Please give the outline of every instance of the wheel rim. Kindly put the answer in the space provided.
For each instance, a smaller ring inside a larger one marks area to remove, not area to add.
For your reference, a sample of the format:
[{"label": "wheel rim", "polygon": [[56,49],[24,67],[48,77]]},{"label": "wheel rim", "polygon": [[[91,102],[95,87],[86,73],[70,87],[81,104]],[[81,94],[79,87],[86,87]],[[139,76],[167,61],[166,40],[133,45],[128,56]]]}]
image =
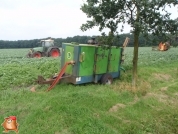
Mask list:
[{"label": "wheel rim", "polygon": [[106,82],[106,85],[111,85],[111,83],[112,83],[110,79],[109,78]]},{"label": "wheel rim", "polygon": [[59,55],[59,54],[58,50],[54,50],[51,52],[51,56],[54,57],[58,57]]}]

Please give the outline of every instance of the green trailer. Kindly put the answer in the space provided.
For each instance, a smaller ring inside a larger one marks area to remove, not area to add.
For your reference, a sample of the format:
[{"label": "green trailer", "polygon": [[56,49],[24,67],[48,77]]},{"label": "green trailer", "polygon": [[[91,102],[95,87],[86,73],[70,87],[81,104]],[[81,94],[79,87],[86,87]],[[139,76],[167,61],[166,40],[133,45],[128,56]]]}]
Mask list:
[{"label": "green trailer", "polygon": [[70,79],[68,81],[74,84],[81,84],[90,82],[94,82],[96,83],[101,80],[102,76],[109,75],[107,76],[112,76],[112,78],[119,77],[120,73],[121,54],[122,48],[118,47],[119,48],[114,47],[110,48],[106,46],[104,47],[97,46],[84,44],[76,45],[69,43],[64,44],[63,43],[62,48],[63,54],[62,52],[61,66],[64,66],[65,63],[71,61],[76,61],[74,65],[67,66],[65,73],[67,75],[71,75]]},{"label": "green trailer", "polygon": [[55,76],[47,80],[45,80],[42,76],[38,76],[38,78],[37,82],[40,84],[48,84],[52,85],[47,89],[50,90],[60,81],[76,84],[81,84],[93,82],[96,83],[100,82],[103,84],[111,84],[113,80],[113,78],[120,78],[122,56],[123,48],[124,47],[120,47],[112,46],[113,47],[106,46],[102,46],[85,44],[67,43],[63,43],[62,45],[61,66],[61,71]]}]

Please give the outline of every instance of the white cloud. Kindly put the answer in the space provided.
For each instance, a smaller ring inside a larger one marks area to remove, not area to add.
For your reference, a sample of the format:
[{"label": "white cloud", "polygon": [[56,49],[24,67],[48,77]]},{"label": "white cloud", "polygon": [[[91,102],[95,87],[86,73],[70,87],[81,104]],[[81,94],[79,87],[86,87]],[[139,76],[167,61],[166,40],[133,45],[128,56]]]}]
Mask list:
[{"label": "white cloud", "polygon": [[[86,22],[87,18],[85,14],[80,10],[81,5],[83,2],[83,0],[0,0],[0,40],[18,40],[35,39],[49,37],[58,38],[62,38],[71,37],[77,35],[90,35],[88,36],[96,35],[100,35],[100,33],[97,28],[92,29],[85,32],[80,31],[80,26],[84,23]],[[177,14],[171,7],[170,11],[172,10],[174,18],[175,17],[177,17]],[[123,32],[128,32],[130,31],[130,27],[126,26],[125,27],[125,31]]]},{"label": "white cloud", "polygon": [[[82,35],[86,34],[83,32],[79,29],[82,24],[86,22],[86,16],[80,9],[81,3],[82,5],[82,0],[78,0],[71,2],[66,2],[63,0],[32,0],[28,1],[22,0],[9,0],[1,2],[0,3],[0,14],[1,18],[0,25],[0,35],[1,39],[6,40],[32,39],[48,37],[61,38],[65,38],[69,36],[73,36],[78,34]],[[100,33],[96,31],[92,33],[89,35],[97,33],[98,35]]]}]

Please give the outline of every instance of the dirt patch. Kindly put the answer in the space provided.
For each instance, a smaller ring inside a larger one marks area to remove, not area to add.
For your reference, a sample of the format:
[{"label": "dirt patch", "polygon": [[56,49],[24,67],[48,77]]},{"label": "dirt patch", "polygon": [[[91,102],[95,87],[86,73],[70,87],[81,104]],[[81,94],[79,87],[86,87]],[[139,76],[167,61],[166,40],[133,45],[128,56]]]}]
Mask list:
[{"label": "dirt patch", "polygon": [[34,85],[31,89],[30,87],[30,91],[32,92],[36,92],[36,87]]},{"label": "dirt patch", "polygon": [[168,81],[166,80],[170,80],[171,76],[168,74],[164,74],[154,73],[153,76],[158,80],[164,81],[164,80]]},{"label": "dirt patch", "polygon": [[161,94],[147,93],[145,97],[146,98],[153,97],[157,99],[158,99],[158,101],[165,103],[166,102],[170,99],[169,98],[167,95]]},{"label": "dirt patch", "polygon": [[55,132],[55,134],[72,134],[66,129],[64,129],[60,132],[56,131],[58,132]]},{"label": "dirt patch", "polygon": [[123,104],[119,103],[113,106],[109,109],[109,112],[117,112],[120,108],[124,108],[126,106]]},{"label": "dirt patch", "polygon": [[178,97],[178,93],[177,91],[174,95]]},{"label": "dirt patch", "polygon": [[129,120],[122,120],[124,121],[122,122],[127,124],[132,122]]},{"label": "dirt patch", "polygon": [[167,91],[168,87],[163,87],[159,90],[162,91]]},{"label": "dirt patch", "polygon": [[[123,82],[119,81],[121,82],[116,82],[116,83],[111,85],[111,89],[116,90],[114,91],[118,91],[125,90],[123,91],[127,90],[132,91],[132,87],[131,83],[125,82]],[[118,87],[118,85],[119,85],[119,86]]]}]

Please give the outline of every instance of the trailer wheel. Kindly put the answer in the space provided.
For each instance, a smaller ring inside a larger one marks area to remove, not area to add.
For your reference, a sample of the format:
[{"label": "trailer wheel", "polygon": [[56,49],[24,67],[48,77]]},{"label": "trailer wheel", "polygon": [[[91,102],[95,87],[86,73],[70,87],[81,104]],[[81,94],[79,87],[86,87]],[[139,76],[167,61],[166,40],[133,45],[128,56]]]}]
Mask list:
[{"label": "trailer wheel", "polygon": [[60,53],[58,49],[54,48],[50,50],[52,51],[49,52],[49,56],[52,57],[56,57],[60,56]]},{"label": "trailer wheel", "polygon": [[112,84],[113,80],[112,75],[110,74],[104,74],[101,78],[101,84],[105,84],[104,85],[106,84],[108,85]]},{"label": "trailer wheel", "polygon": [[34,52],[33,54],[33,58],[41,58],[42,56],[40,52]]}]

